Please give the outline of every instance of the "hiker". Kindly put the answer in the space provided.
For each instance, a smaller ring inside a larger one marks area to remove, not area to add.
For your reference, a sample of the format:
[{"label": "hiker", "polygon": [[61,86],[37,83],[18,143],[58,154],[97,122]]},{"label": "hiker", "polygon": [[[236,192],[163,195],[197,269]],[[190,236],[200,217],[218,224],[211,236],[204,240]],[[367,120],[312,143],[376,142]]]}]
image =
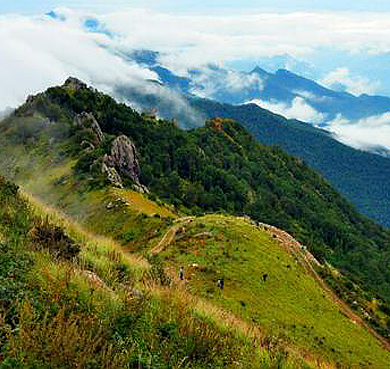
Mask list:
[{"label": "hiker", "polygon": [[179,274],[179,278],[180,280],[184,280],[184,268],[182,265],[180,268]]},{"label": "hiker", "polygon": [[224,279],[222,278],[220,279],[218,279],[217,281],[217,285],[222,291],[224,287]]},{"label": "hiker", "polygon": [[264,282],[266,282],[267,278],[268,278],[268,274],[266,273],[264,273],[262,277]]}]

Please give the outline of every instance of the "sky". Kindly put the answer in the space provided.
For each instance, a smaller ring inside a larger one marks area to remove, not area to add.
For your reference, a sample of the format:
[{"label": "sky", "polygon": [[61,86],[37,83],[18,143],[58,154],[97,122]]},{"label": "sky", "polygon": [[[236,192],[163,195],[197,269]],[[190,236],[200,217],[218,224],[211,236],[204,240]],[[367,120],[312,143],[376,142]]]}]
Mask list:
[{"label": "sky", "polygon": [[[143,80],[157,78],[149,70],[125,61],[122,56],[134,49],[149,49],[164,52],[160,61],[178,74],[185,76],[189,68],[201,68],[210,63],[241,70],[249,71],[257,65],[271,72],[283,67],[332,88],[340,89],[353,94],[377,94],[390,96],[390,2],[382,0],[337,0],[320,1],[308,0],[286,1],[282,0],[266,1],[243,0],[239,1],[223,0],[204,1],[174,0],[88,0],[84,1],[68,0],[61,1],[49,0],[0,0],[0,113],[9,107],[16,107],[24,101],[28,95],[62,83],[70,74],[110,94],[118,83],[141,85]],[[322,117],[305,104],[305,99],[298,99],[287,107],[277,101],[267,103],[270,109],[285,112],[289,117],[308,118],[320,122]],[[378,124],[390,131],[390,114],[362,122],[346,122],[341,116],[334,124],[335,130],[346,132],[353,123],[363,126],[363,137],[372,129],[378,130]],[[93,30],[84,26],[87,19],[92,19],[98,26]],[[59,18],[54,19],[44,14],[54,9]],[[385,143],[390,148],[390,137]],[[385,136],[380,134],[378,140]]]},{"label": "sky", "polygon": [[139,7],[151,9],[154,11],[173,13],[201,13],[205,14],[216,13],[230,13],[239,11],[240,13],[258,11],[287,12],[303,11],[308,12],[338,11],[351,12],[359,11],[372,12],[383,12],[390,11],[390,3],[386,0],[347,0],[343,1],[335,0],[320,1],[316,0],[275,0],[271,1],[247,0],[236,1],[232,0],[217,0],[209,1],[201,0],[197,1],[191,0],[112,0],[108,1],[102,0],[88,0],[84,1],[70,0],[61,1],[45,0],[20,0],[16,1],[0,0],[0,13],[7,13],[12,12],[28,14],[35,13],[44,12],[51,8],[62,7],[82,8],[94,11],[109,11],[132,7]]}]

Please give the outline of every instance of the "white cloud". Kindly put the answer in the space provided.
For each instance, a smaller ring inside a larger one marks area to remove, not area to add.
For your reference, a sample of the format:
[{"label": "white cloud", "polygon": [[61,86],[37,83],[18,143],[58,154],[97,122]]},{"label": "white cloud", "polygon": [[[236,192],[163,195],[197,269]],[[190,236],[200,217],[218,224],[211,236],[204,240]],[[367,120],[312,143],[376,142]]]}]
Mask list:
[{"label": "white cloud", "polygon": [[77,77],[109,92],[115,83],[138,80],[144,78],[155,78],[154,74],[137,66],[126,63],[120,58],[98,45],[110,46],[110,39],[105,35],[87,32],[73,21],[61,22],[45,17],[41,18],[12,15],[14,16],[0,16],[0,79],[1,83],[0,96],[0,111],[8,106],[16,107],[24,101],[27,95],[61,83],[70,75]]},{"label": "white cloud", "polygon": [[[161,85],[153,83],[143,83],[141,84],[137,84],[118,86],[119,88],[115,94],[117,99],[126,103],[134,109],[141,111],[150,111],[151,108],[156,109],[156,113],[158,117],[168,119],[173,119],[179,123],[182,128],[191,128],[203,125],[207,117],[190,106],[186,99],[178,92]],[[152,97],[153,98],[144,98],[147,96]]]},{"label": "white cloud", "polygon": [[322,84],[332,89],[339,89],[340,87],[347,92],[355,95],[359,95],[364,93],[368,94],[372,94],[376,92],[380,86],[380,81],[370,81],[368,78],[359,76],[352,76],[349,69],[344,67],[341,67],[331,72],[324,77],[320,82]]},{"label": "white cloud", "polygon": [[356,122],[352,122],[346,119],[339,114],[334,120],[328,123],[326,129],[333,133],[338,140],[350,146],[361,149],[368,150],[377,147],[384,147],[390,150],[390,112],[362,119]]},{"label": "white cloud", "polygon": [[[65,21],[54,20],[48,17],[32,17],[13,15],[0,15],[0,108],[19,105],[28,94],[39,91],[51,85],[61,83],[69,75],[73,75],[108,91],[117,83],[131,83],[139,78],[157,78],[154,74],[126,62],[117,55],[135,48],[152,49],[164,52],[162,60],[184,75],[187,68],[197,67],[210,63],[219,64],[234,60],[249,59],[285,54],[301,59],[319,49],[346,50],[352,52],[362,50],[373,53],[390,51],[390,13],[291,13],[287,14],[261,13],[248,15],[210,16],[156,13],[143,9],[133,9],[120,12],[94,15],[103,29],[113,33],[113,38],[101,33],[89,32],[82,25],[89,13],[74,12],[68,9],[56,10],[65,16]],[[364,79],[352,77],[344,71],[341,75],[349,90],[357,93],[374,91],[375,85]],[[226,75],[225,82],[232,89],[239,88],[243,82],[250,85],[261,81],[243,81],[238,74]]]},{"label": "white cloud", "polygon": [[234,93],[250,89],[262,90],[264,85],[262,78],[257,74],[249,74],[231,70],[221,69],[217,67],[206,67],[190,75],[194,85],[191,91],[194,94],[203,97],[213,98],[215,94],[221,91]]},{"label": "white cloud", "polygon": [[269,110],[275,113],[282,115],[287,118],[293,119],[297,119],[302,121],[317,124],[324,122],[326,116],[315,109],[309,104],[301,97],[297,97],[289,104],[278,101],[266,101],[255,99],[246,103],[254,103],[265,109]]},{"label": "white cloud", "polygon": [[315,100],[319,98],[313,93],[309,91],[303,90],[292,90],[293,93],[302,97],[306,99]]},{"label": "white cloud", "polygon": [[388,13],[291,13],[285,14],[267,13],[212,16],[162,14],[139,9],[106,15],[101,17],[110,29],[121,35],[120,45],[125,48],[132,47],[155,48],[169,52],[165,61],[178,66],[185,64],[190,67],[208,63],[250,58],[254,59],[263,56],[273,56],[287,53],[298,58],[310,54],[319,48],[344,50],[353,52],[361,50],[373,52],[383,52],[390,51],[390,17]]}]

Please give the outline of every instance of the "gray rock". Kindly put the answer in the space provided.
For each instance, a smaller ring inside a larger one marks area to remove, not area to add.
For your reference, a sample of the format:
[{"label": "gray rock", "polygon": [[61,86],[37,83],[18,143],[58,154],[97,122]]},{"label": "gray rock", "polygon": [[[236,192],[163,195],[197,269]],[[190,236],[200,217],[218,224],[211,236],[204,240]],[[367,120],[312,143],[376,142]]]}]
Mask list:
[{"label": "gray rock", "polygon": [[[149,190],[141,184],[139,179],[140,169],[137,150],[132,141],[126,135],[120,135],[112,142],[111,151],[111,155],[105,155],[102,162],[105,164],[104,171],[107,172],[106,167],[116,170],[118,177],[124,176],[132,180],[133,184],[135,190],[141,193],[149,193]],[[121,181],[121,185],[123,186]]]},{"label": "gray rock", "polygon": [[139,178],[140,170],[137,151],[132,141],[125,135],[119,136],[113,141],[111,151],[111,158],[119,172],[124,175],[131,179],[136,185],[140,185]]},{"label": "gray rock", "polygon": [[107,179],[112,185],[116,187],[123,188],[122,180],[120,176],[117,172],[115,168],[116,167],[110,166],[106,163],[104,159],[103,158],[102,168],[102,172],[106,174],[107,178]]},{"label": "gray rock", "polygon": [[74,77],[69,77],[65,82],[63,86],[61,87],[73,89],[77,91],[78,90],[82,89],[86,89],[89,87],[85,83]]},{"label": "gray rock", "polygon": [[82,112],[82,113],[75,116],[74,121],[74,125],[84,130],[89,132],[93,141],[93,146],[97,146],[103,141],[104,137],[104,135],[97,121],[93,115],[92,113]]}]

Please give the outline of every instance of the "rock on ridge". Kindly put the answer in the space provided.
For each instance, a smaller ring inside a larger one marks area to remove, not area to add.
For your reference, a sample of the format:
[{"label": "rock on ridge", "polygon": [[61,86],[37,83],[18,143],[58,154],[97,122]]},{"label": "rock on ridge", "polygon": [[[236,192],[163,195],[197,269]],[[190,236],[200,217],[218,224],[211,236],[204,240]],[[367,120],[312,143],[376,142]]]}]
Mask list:
[{"label": "rock on ridge", "polygon": [[69,77],[67,79],[62,87],[64,88],[68,88],[73,89],[77,91],[81,89],[86,89],[88,88],[87,84],[86,84],[80,80],[74,77]]},{"label": "rock on ridge", "polygon": [[138,191],[143,192],[149,192],[147,188],[141,184],[139,179],[140,171],[140,167],[138,158],[138,154],[135,146],[131,140],[125,135],[121,135],[116,138],[112,143],[111,152],[110,156],[105,157],[105,161],[106,165],[112,165],[116,167],[120,174],[127,177],[131,179],[134,185]]},{"label": "rock on ridge", "polygon": [[121,135],[116,138],[112,143],[111,152],[111,157],[115,165],[118,169],[120,173],[132,179],[135,184],[139,184],[139,178],[140,170],[137,151],[132,141],[125,135]]},{"label": "rock on ridge", "polygon": [[103,133],[97,121],[93,115],[92,113],[82,112],[82,113],[75,116],[74,121],[74,125],[90,133],[93,143],[94,146],[97,146],[103,141],[104,137]]}]

